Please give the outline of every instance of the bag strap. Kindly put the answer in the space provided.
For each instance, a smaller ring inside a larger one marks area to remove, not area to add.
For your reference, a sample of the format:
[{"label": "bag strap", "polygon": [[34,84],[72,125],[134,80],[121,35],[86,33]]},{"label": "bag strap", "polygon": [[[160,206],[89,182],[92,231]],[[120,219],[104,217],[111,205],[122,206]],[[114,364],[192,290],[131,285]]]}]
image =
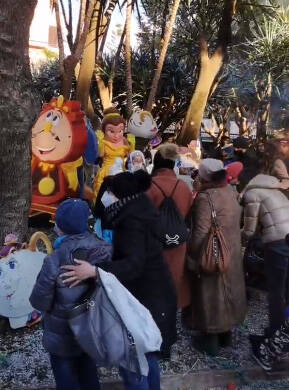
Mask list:
[{"label": "bag strap", "polygon": [[160,191],[165,198],[167,197],[167,196],[161,187],[154,181],[151,182],[160,190]]},{"label": "bag strap", "polygon": [[174,194],[179,182],[179,181],[178,179],[170,195],[168,196],[167,196],[162,188],[154,181],[151,182],[160,190],[160,191],[164,197],[165,198],[169,197],[173,197]]},{"label": "bag strap", "polygon": [[174,197],[173,196],[179,183],[179,180],[177,180],[176,184],[170,196],[170,197]]},{"label": "bag strap", "polygon": [[217,228],[219,227],[217,219],[217,216],[214,205],[211,195],[207,192],[201,192],[207,195],[211,211],[211,214],[214,227]]}]

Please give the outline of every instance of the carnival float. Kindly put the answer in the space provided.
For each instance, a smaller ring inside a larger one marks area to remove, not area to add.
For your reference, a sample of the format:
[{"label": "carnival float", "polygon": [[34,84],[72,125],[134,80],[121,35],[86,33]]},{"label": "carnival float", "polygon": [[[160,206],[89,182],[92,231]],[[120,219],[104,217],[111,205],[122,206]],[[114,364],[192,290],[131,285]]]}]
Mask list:
[{"label": "carnival float", "polygon": [[[22,244],[19,250],[16,242],[7,242],[3,249],[8,249],[8,255],[0,258],[0,316],[8,318],[11,328],[15,329],[33,325],[41,320],[41,313],[35,311],[28,300],[30,296],[37,277],[43,264],[44,259],[46,255],[52,252],[52,247],[50,241],[46,235],[41,232],[36,232],[31,238],[26,248]],[[37,248],[41,241],[46,247],[46,253]]]},{"label": "carnival float", "polygon": [[60,97],[52,99],[50,103],[44,105],[40,114],[32,129],[32,194],[31,215],[38,213],[48,213],[53,217],[59,203],[69,197],[85,197],[84,190],[83,167],[84,156],[89,155],[91,159],[92,152],[88,153],[87,148],[94,148],[96,154],[96,143],[93,143],[93,136],[91,129],[87,128],[85,115],[82,110],[79,102],[70,100],[65,101],[63,97],[59,96]]}]

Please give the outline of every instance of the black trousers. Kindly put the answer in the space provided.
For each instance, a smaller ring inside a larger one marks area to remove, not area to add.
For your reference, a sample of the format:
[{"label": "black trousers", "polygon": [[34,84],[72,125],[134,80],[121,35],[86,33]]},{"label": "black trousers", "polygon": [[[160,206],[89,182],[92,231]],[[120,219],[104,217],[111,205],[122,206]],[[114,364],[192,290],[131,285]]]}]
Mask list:
[{"label": "black trousers", "polygon": [[269,309],[269,335],[271,335],[282,326],[285,320],[285,312],[286,306],[289,302],[288,291],[289,293],[289,274],[288,270],[289,264],[289,248],[284,242],[274,242],[265,245],[264,251],[265,257],[265,263],[267,278],[268,297]]}]

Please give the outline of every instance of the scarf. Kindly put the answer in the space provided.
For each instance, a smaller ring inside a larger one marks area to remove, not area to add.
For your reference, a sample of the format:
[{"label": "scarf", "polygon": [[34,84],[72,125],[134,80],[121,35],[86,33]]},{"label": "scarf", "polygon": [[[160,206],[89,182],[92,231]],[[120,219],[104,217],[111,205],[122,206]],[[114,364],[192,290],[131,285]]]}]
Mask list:
[{"label": "scarf", "polygon": [[139,193],[137,194],[135,194],[125,197],[114,203],[112,205],[105,209],[105,217],[107,222],[112,223],[112,222],[116,217],[125,205],[126,205],[132,201],[138,199],[141,194]]},{"label": "scarf", "polygon": [[201,186],[200,191],[204,191],[208,189],[222,188],[228,186],[227,179],[226,179],[218,182],[207,182],[201,183]]},{"label": "scarf", "polygon": [[63,242],[67,240],[70,237],[66,235],[62,235],[62,236],[57,237],[53,245],[53,248],[54,250],[59,249]]}]

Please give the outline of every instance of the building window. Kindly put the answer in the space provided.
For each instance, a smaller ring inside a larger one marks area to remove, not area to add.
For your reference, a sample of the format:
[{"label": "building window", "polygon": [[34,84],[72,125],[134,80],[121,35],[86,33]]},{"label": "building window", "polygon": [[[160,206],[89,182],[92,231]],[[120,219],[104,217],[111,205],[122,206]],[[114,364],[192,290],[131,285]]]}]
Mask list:
[{"label": "building window", "polygon": [[50,25],[49,28],[48,46],[49,45],[51,47],[57,48],[58,46],[57,29],[57,27],[55,26]]}]

